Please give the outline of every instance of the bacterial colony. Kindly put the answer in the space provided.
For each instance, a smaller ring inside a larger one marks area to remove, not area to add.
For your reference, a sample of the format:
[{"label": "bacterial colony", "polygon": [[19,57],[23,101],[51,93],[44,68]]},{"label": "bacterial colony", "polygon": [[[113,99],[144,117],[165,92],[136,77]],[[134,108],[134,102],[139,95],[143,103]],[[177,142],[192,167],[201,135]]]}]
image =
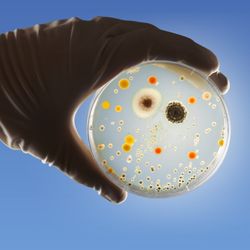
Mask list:
[{"label": "bacterial colony", "polygon": [[157,62],[143,63],[123,71],[99,90],[93,102],[89,115],[88,125],[89,141],[92,152],[100,167],[113,182],[122,187],[139,195],[155,197],[170,196],[189,191],[197,187],[209,178],[215,171],[222,161],[227,150],[229,138],[229,128],[227,111],[223,100],[215,87],[198,72],[184,65],[174,63]]}]

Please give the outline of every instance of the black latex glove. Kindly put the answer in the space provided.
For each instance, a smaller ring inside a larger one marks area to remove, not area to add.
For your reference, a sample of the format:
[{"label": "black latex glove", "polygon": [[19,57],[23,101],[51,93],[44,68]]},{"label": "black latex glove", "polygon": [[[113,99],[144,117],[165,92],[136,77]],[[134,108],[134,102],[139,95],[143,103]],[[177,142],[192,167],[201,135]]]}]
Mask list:
[{"label": "black latex glove", "polygon": [[218,61],[213,53],[190,39],[176,34],[164,31],[150,24],[103,17],[97,17],[89,21],[73,18],[37,25],[24,29],[18,29],[0,35],[0,138],[8,146],[14,149],[20,149],[40,159],[56,166],[72,178],[83,184],[96,189],[101,195],[114,202],[118,203],[126,198],[126,193],[108,180],[99,169],[88,148],[82,141],[75,129],[73,118],[77,107],[82,103],[84,99],[121,71],[129,67],[147,60],[169,60],[182,62],[201,70],[211,77],[224,94],[228,88],[228,82],[225,76],[218,72]]}]

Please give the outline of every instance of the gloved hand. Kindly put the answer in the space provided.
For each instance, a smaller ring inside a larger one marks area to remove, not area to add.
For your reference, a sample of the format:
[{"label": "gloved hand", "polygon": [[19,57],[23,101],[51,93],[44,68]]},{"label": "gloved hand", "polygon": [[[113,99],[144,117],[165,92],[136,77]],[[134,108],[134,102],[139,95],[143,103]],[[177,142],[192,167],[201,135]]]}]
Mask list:
[{"label": "gloved hand", "polygon": [[211,77],[224,94],[228,89],[228,82],[225,76],[218,71],[218,62],[216,56],[210,51],[186,37],[164,31],[150,24],[103,17],[97,17],[89,21],[73,18],[37,25],[24,29],[17,29],[0,35],[0,138],[8,147],[28,153],[48,163],[56,166],[76,181],[95,189],[103,196],[109,200],[118,203],[126,199],[126,193],[108,180],[99,169],[96,162],[88,148],[81,140],[75,128],[73,119],[76,110],[84,99],[121,71],[129,67],[148,60],[169,60],[183,62],[204,72]]}]

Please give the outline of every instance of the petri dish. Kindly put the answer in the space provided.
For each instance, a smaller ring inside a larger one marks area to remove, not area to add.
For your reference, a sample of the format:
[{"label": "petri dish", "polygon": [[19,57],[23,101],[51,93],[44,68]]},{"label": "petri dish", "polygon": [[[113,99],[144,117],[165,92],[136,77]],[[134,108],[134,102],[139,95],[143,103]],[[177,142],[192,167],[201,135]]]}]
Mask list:
[{"label": "petri dish", "polygon": [[166,197],[185,193],[198,187],[212,176],[221,164],[227,151],[230,139],[230,122],[228,112],[222,96],[213,81],[197,70],[181,63],[166,61],[146,61],[123,71],[97,90],[90,107],[88,117],[87,131],[91,151],[100,168],[111,181],[130,192],[147,197]]}]

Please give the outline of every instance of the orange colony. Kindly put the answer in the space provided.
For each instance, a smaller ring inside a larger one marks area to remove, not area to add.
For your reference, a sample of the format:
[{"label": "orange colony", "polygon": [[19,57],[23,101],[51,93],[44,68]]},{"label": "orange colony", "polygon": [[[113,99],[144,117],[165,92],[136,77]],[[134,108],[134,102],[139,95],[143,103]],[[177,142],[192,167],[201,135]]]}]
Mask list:
[{"label": "orange colony", "polygon": [[118,84],[119,87],[124,90],[124,89],[128,89],[130,85],[130,83],[128,79],[121,79]]},{"label": "orange colony", "polygon": [[193,151],[189,151],[191,152],[188,152],[188,158],[191,160],[193,160],[197,158],[197,153]]},{"label": "orange colony", "polygon": [[157,154],[161,154],[162,152],[162,148],[160,147],[156,147],[154,151],[156,155]]},{"label": "orange colony", "polygon": [[197,99],[193,96],[192,96],[188,98],[188,103],[191,104],[195,104],[197,101]]},{"label": "orange colony", "polygon": [[118,105],[116,106],[115,107],[115,111],[117,112],[121,112],[122,110],[122,106]]},{"label": "orange colony", "polygon": [[114,174],[114,171],[112,167],[109,167],[108,170],[108,172],[112,174],[113,172]]},{"label": "orange colony", "polygon": [[128,135],[124,138],[125,143],[130,144],[128,145],[133,145],[135,143],[135,139],[133,135],[130,134]]},{"label": "orange colony", "polygon": [[153,76],[149,76],[151,77],[148,77],[148,82],[153,85],[157,85],[158,82],[157,77]]},{"label": "orange colony", "polygon": [[122,147],[123,151],[128,152],[131,150],[131,145],[126,143],[122,145]]},{"label": "orange colony", "polygon": [[218,144],[221,148],[224,144],[224,141],[225,140],[221,139],[218,141]]},{"label": "orange colony", "polygon": [[109,101],[105,100],[107,101],[103,101],[102,104],[102,108],[105,109],[109,109],[110,108],[110,104]]}]

